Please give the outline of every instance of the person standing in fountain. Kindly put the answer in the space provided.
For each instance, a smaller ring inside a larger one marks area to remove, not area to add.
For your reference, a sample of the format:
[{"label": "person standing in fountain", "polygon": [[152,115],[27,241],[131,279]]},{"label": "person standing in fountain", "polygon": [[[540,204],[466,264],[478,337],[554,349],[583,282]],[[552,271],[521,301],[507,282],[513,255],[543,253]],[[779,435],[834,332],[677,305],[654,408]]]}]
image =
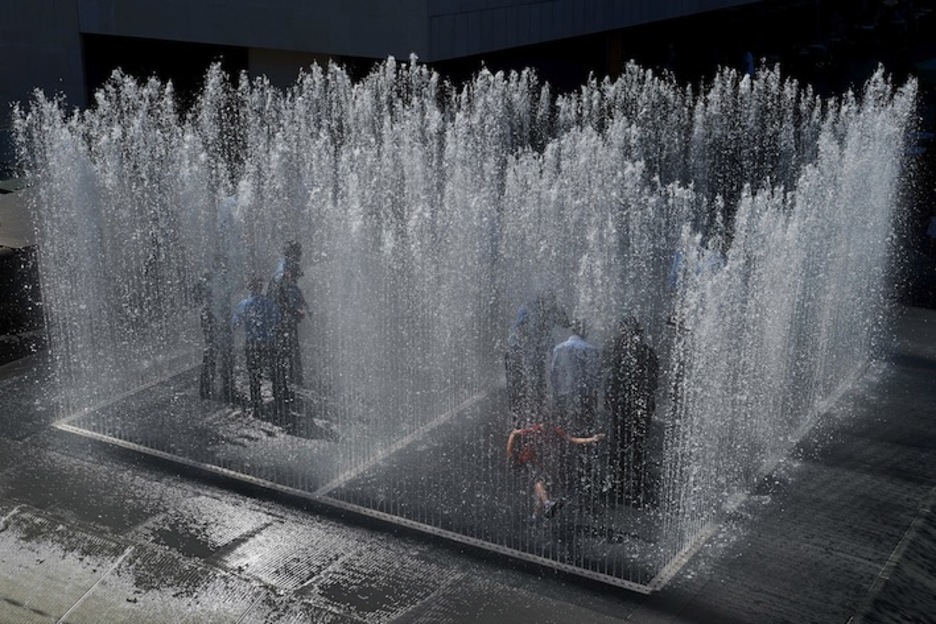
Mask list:
[{"label": "person standing in fountain", "polygon": [[269,292],[276,306],[278,321],[276,325],[274,354],[275,362],[273,378],[274,396],[278,412],[282,415],[286,414],[293,400],[293,388],[302,386],[304,382],[298,331],[299,324],[309,313],[308,305],[297,282],[302,275],[300,267],[302,252],[301,244],[292,240],[287,246],[270,285]]},{"label": "person standing in fountain", "polygon": [[654,413],[659,373],[659,364],[655,352],[645,340],[642,326],[635,317],[628,317],[620,322],[617,334],[606,347],[603,354],[603,363],[605,378],[604,404],[610,419],[612,440],[612,473],[615,477],[616,492],[628,503],[640,507],[647,502],[647,438]]},{"label": "person standing in fountain", "polygon": [[587,437],[572,436],[560,426],[537,423],[526,427],[513,429],[508,436],[506,450],[508,462],[528,469],[533,481],[534,506],[531,520],[535,521],[553,516],[566,500],[564,496],[555,497],[556,491],[566,492],[568,487],[568,478],[572,473],[570,466],[571,445],[576,446],[593,444],[605,438],[605,434],[600,433]]},{"label": "person standing in fountain", "polygon": [[553,343],[552,334],[555,327],[566,327],[570,325],[568,315],[558,304],[555,293],[551,290],[540,294],[533,301],[523,305],[518,310],[515,321],[508,334],[505,362],[509,405],[512,427],[532,420],[535,415],[545,413],[547,406],[547,363]]},{"label": "person standing in fountain", "polygon": [[200,318],[204,341],[202,368],[199,383],[199,394],[202,399],[216,399],[232,403],[234,395],[233,372],[233,338],[228,320],[229,308],[229,301],[222,283],[224,268],[220,266],[216,272],[206,272],[196,286],[194,294],[195,299],[200,305]]},{"label": "person standing in fountain", "polygon": [[232,318],[232,328],[235,330],[243,324],[245,335],[245,363],[249,381],[250,403],[253,416],[259,418],[262,413],[262,402],[261,384],[264,370],[273,370],[273,356],[275,333],[278,321],[278,312],[274,301],[263,293],[263,280],[258,276],[252,276],[248,282],[249,295],[238,303]]},{"label": "person standing in fountain", "polygon": [[550,370],[550,381],[552,389],[554,417],[557,422],[572,430],[587,430],[595,427],[601,378],[601,356],[599,348],[586,340],[587,333],[585,322],[580,319],[572,323],[572,332],[568,339],[553,348]]},{"label": "person standing in fountain", "polygon": [[214,397],[214,381],[216,374],[217,349],[216,330],[212,311],[213,301],[210,284],[211,280],[211,273],[205,273],[193,289],[193,298],[200,307],[200,321],[203,337],[203,355],[199,381],[199,395],[201,399],[209,399]]},{"label": "person standing in fountain", "polygon": [[[587,335],[585,321],[577,320],[572,323],[571,334],[568,339],[554,347],[550,367],[550,379],[553,401],[553,421],[570,431],[578,432],[593,430],[596,425],[599,394],[601,387],[601,358],[600,349],[585,339]],[[575,472],[580,483],[586,488],[591,488],[596,482],[596,458],[585,454],[580,454],[576,457]]]}]

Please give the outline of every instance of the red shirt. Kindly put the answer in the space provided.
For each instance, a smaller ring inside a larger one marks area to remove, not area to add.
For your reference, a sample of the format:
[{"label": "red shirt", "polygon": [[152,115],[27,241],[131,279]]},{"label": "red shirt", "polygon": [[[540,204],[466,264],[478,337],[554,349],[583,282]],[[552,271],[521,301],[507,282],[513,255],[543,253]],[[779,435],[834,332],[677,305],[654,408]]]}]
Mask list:
[{"label": "red shirt", "polygon": [[520,438],[518,450],[515,452],[518,463],[525,464],[535,461],[546,451],[549,446],[555,446],[555,442],[559,439],[567,440],[570,435],[557,425],[549,425],[538,423],[519,430],[517,434]]}]

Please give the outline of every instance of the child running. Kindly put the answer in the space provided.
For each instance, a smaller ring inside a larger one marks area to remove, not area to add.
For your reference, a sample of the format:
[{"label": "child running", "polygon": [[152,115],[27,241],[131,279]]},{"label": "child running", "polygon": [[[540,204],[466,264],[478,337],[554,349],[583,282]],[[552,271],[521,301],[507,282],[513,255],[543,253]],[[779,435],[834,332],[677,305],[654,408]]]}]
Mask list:
[{"label": "child running", "polygon": [[532,520],[552,517],[565,501],[561,498],[555,499],[550,497],[550,488],[559,483],[553,478],[563,479],[569,472],[566,460],[571,445],[586,445],[598,442],[605,438],[605,433],[600,433],[587,437],[573,436],[557,425],[538,423],[529,426],[512,430],[508,436],[506,449],[508,461],[527,468],[533,478],[534,504]]}]

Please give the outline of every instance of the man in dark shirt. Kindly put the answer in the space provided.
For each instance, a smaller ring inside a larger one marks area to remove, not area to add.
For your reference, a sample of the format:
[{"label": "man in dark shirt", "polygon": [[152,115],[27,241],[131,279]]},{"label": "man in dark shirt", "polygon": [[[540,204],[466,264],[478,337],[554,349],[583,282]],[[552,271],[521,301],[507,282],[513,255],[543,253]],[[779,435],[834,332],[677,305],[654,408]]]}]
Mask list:
[{"label": "man in dark shirt", "polygon": [[277,321],[274,342],[274,356],[275,362],[273,380],[277,411],[282,415],[286,415],[293,402],[293,388],[302,386],[304,382],[298,331],[299,322],[309,314],[308,305],[297,283],[302,274],[300,263],[302,248],[298,242],[292,241],[285,247],[285,253],[278,266],[268,291],[277,308]]},{"label": "man in dark shirt", "polygon": [[233,342],[228,319],[230,312],[230,303],[228,299],[223,266],[215,271],[206,272],[196,286],[194,292],[194,297],[200,305],[200,319],[204,341],[202,365],[199,382],[199,391],[201,399],[210,399],[230,402],[234,399],[233,380]]},{"label": "man in dark shirt", "polygon": [[635,317],[629,317],[620,322],[618,333],[606,347],[604,353],[604,364],[606,385],[604,395],[605,407],[610,418],[614,447],[612,454],[612,470],[616,476],[618,493],[628,502],[640,506],[646,503],[647,487],[647,439],[656,404],[655,395],[658,387],[659,367],[657,356],[645,339],[642,327]]}]

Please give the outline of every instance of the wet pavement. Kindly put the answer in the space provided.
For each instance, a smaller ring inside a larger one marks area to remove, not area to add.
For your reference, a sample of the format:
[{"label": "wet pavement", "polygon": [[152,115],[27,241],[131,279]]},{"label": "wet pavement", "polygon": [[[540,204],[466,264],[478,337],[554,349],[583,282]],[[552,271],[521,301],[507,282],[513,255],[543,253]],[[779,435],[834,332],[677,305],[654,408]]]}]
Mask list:
[{"label": "wet pavement", "polygon": [[[596,445],[586,454],[558,459],[569,466],[576,459],[588,459],[594,469],[587,480],[594,488],[555,484],[554,495],[563,497],[562,511],[546,521],[531,521],[530,475],[504,460],[508,408],[504,388],[495,388],[464,400],[415,427],[409,422],[393,422],[411,413],[380,412],[377,417],[351,410],[325,410],[297,397],[288,416],[275,413],[271,394],[258,416],[252,415],[245,397],[232,404],[198,398],[199,371],[196,367],[55,423],[57,427],[141,452],[155,454],[337,508],[413,528],[476,547],[577,573],[635,591],[646,591],[661,582],[657,574],[677,550],[665,540],[663,513],[655,504],[637,510],[600,489],[609,479],[607,445]],[[662,453],[662,426],[654,428],[654,457]],[[237,395],[246,395],[242,375],[235,375]],[[660,471],[655,462],[651,462],[654,475]]]},{"label": "wet pavement", "polygon": [[894,350],[870,366],[864,378],[832,407],[787,461],[782,462],[679,569],[661,590],[646,595],[583,580],[324,507],[307,501],[55,429],[54,399],[41,354],[0,366],[0,622],[198,622],[642,622],[702,623],[783,622],[926,622],[936,610],[936,386],[936,311],[907,307],[900,320]]}]

